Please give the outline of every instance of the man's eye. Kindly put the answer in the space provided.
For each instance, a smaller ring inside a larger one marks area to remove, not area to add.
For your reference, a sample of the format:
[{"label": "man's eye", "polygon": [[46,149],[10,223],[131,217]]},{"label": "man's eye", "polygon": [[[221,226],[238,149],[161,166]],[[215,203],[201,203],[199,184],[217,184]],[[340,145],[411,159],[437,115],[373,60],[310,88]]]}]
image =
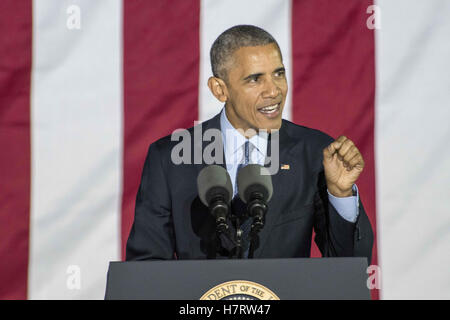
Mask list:
[{"label": "man's eye", "polygon": [[282,77],[286,74],[285,73],[284,71],[279,71],[275,73],[275,76],[278,77]]},{"label": "man's eye", "polygon": [[259,79],[259,77],[251,77],[249,80],[249,82],[257,82]]}]

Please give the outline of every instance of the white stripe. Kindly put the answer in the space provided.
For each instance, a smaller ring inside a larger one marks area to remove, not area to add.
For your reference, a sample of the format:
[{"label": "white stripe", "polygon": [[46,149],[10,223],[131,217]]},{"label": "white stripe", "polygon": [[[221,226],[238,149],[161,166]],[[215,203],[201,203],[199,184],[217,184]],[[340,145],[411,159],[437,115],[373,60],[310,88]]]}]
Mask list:
[{"label": "white stripe", "polygon": [[376,146],[377,180],[377,218],[382,281],[382,299],[450,299],[450,187],[450,150],[447,145],[450,138],[449,122],[450,80],[450,2],[446,0],[413,1],[405,0],[378,0],[381,11],[381,29],[376,32],[377,62]]},{"label": "white stripe", "polygon": [[[70,1],[66,0],[35,1],[33,3],[33,29],[32,116],[32,179],[29,278],[28,298],[33,299],[102,299],[104,294],[108,261],[120,259],[120,203],[122,160],[122,87],[121,56],[122,4],[120,0],[97,1],[85,0]],[[66,21],[71,15],[65,11],[75,3],[81,10],[81,29],[68,30]],[[70,289],[67,285],[77,274],[68,268],[71,264],[80,267],[80,289]]]},{"label": "white stripe", "polygon": [[[209,56],[209,51],[215,39],[225,30],[235,25],[242,24],[252,24],[261,27],[270,33],[277,41],[281,49],[283,57],[283,62],[287,71],[289,89],[293,88],[292,84],[291,43],[291,1],[259,0],[229,0],[225,1],[209,0],[201,0],[201,7],[200,40],[200,72],[199,95],[199,113],[200,121],[206,120],[216,115],[221,109],[223,105],[215,98],[209,90],[207,83],[208,78],[212,75]],[[289,90],[283,113],[283,117],[287,119],[291,119],[291,95]]]}]

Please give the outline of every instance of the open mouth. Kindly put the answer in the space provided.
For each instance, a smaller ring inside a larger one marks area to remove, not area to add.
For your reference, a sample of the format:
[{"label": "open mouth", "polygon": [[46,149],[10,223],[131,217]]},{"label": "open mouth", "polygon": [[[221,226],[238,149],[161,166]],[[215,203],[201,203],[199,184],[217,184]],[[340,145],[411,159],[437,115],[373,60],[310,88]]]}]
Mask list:
[{"label": "open mouth", "polygon": [[258,109],[258,112],[262,113],[265,116],[269,118],[272,118],[277,117],[280,111],[280,103],[276,103],[278,104],[275,104],[263,107]]}]

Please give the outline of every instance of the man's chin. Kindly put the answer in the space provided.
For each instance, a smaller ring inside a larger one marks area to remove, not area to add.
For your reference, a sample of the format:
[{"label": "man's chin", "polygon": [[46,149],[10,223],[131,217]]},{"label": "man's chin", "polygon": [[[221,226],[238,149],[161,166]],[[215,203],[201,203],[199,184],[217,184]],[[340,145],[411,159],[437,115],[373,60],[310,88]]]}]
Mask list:
[{"label": "man's chin", "polygon": [[280,118],[275,120],[275,119],[270,121],[266,121],[260,124],[259,129],[260,131],[263,130],[269,133],[272,131],[275,131],[280,129],[282,124],[282,121],[281,116]]}]

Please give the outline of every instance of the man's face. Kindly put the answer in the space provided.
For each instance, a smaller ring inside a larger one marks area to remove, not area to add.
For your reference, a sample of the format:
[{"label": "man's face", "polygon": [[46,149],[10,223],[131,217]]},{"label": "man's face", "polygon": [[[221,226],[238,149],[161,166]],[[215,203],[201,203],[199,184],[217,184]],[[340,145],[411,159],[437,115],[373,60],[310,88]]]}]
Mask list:
[{"label": "man's face", "polygon": [[280,129],[282,121],[282,113],[288,89],[284,66],[282,62],[280,54],[275,43],[263,46],[247,47],[243,47],[234,52],[233,57],[227,70],[226,91],[226,111],[228,119],[235,128],[246,130],[250,128],[257,130],[260,129]]}]

